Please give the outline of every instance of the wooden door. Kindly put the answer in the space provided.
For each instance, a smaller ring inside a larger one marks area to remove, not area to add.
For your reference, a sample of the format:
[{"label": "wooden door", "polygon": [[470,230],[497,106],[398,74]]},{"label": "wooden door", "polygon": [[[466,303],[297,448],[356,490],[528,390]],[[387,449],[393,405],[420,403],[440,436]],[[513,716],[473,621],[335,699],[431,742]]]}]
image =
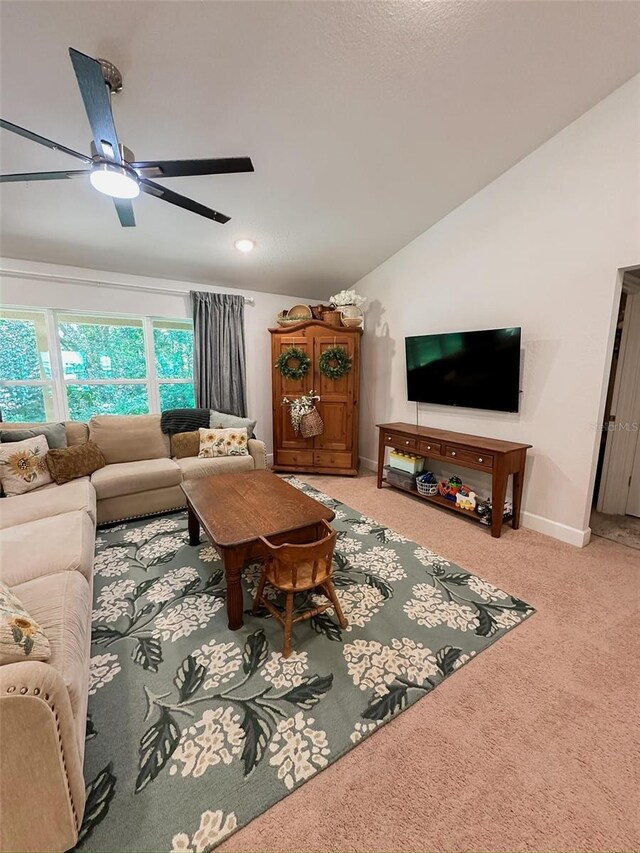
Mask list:
[{"label": "wooden door", "polygon": [[[313,379],[312,367],[304,378],[297,380],[283,376],[279,369],[273,368],[273,412],[276,462],[280,464],[311,464],[312,458],[313,439],[304,439],[300,433],[295,434],[291,421],[289,406],[281,404],[284,397],[291,399],[298,397],[310,390]],[[313,360],[313,342],[303,335],[275,335],[271,338],[273,343],[272,354],[274,363],[281,353],[291,347],[296,347],[306,352]]]},{"label": "wooden door", "polygon": [[[338,330],[335,334],[316,336],[314,340],[314,386],[321,398],[318,408],[324,423],[324,432],[315,438],[314,447],[318,450],[351,452],[354,446],[354,394],[357,377],[357,357],[356,348],[357,340],[354,335],[341,334]],[[321,372],[319,366],[320,357],[325,350],[334,346],[343,347],[352,359],[352,368],[347,374],[339,379],[330,379]]]}]

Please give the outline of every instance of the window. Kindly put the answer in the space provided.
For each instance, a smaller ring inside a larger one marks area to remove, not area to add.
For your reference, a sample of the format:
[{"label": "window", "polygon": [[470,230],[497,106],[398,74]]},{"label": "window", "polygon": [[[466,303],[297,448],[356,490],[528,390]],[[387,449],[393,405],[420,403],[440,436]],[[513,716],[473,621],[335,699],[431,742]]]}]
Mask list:
[{"label": "window", "polygon": [[5,421],[42,421],[54,419],[54,402],[52,374],[47,331],[47,319],[44,312],[0,309],[0,411]]},{"label": "window", "polygon": [[66,387],[69,416],[75,420],[87,420],[94,414],[141,414],[149,411],[148,382],[143,323],[141,319],[92,317],[65,314],[57,316],[63,376]]},{"label": "window", "polygon": [[193,330],[190,323],[175,321],[159,321],[153,321],[153,338],[156,372],[158,383],[161,410],[172,408],[188,408],[195,406],[195,399],[193,383]]},{"label": "window", "polygon": [[88,420],[93,414],[133,414],[194,406],[193,371],[193,331],[190,321],[105,316],[12,309],[1,309],[0,314],[0,410],[5,421],[40,421],[60,419]]}]

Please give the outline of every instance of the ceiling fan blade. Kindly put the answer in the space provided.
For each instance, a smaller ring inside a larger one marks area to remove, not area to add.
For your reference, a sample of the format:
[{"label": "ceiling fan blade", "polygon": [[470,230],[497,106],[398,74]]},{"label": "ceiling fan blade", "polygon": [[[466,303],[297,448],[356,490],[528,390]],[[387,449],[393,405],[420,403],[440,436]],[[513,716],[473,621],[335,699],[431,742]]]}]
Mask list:
[{"label": "ceiling fan blade", "polygon": [[73,170],[71,171],[41,172],[0,175],[0,183],[11,182],[47,181],[52,180],[68,179],[88,176],[92,170]]},{"label": "ceiling fan blade", "polygon": [[69,52],[93,135],[96,148],[100,155],[113,162],[121,164],[122,159],[111,107],[110,92],[104,78],[101,66],[97,60],[83,54],[73,48],[69,48]]},{"label": "ceiling fan blade", "polygon": [[131,163],[131,167],[137,171],[141,172],[143,177],[151,177],[155,178],[234,173],[255,171],[250,157],[229,157],[231,158],[155,161],[143,161]]},{"label": "ceiling fan blade", "polygon": [[0,128],[7,130],[51,149],[60,151],[83,161],[89,165],[93,162],[91,158],[56,142],[48,139],[28,130],[3,119],[0,119]]},{"label": "ceiling fan blade", "polygon": [[151,181],[146,179],[141,179],[139,183],[142,190],[147,193],[189,211],[223,224],[229,221],[230,217],[226,216],[195,201],[190,199]]},{"label": "ceiling fan blade", "polygon": [[120,222],[123,227],[134,227],[136,226],[132,202],[128,199],[123,199],[113,198],[114,202]]}]

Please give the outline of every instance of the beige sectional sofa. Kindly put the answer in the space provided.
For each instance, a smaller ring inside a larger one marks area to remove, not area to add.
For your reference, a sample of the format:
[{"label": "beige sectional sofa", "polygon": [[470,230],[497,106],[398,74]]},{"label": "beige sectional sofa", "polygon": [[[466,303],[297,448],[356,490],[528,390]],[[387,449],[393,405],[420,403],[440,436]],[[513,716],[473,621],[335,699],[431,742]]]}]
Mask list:
[{"label": "beige sectional sofa", "polygon": [[[172,459],[169,439],[160,432],[160,416],[98,416],[86,424],[67,422],[66,429],[68,445],[85,442],[89,437],[99,445],[108,464],[91,476],[60,485],[51,484],[23,495],[0,498],[0,576],[43,629],[52,650],[48,662],[28,661],[0,665],[0,851],[66,851],[75,845],[86,801],[83,765],[89,680],[92,596],[92,574],[96,525],[181,508],[185,503],[180,482],[221,472],[258,469],[266,466],[264,443],[250,439],[248,456],[210,459],[191,457]],[[2,424],[2,428],[34,426],[26,424]]]}]

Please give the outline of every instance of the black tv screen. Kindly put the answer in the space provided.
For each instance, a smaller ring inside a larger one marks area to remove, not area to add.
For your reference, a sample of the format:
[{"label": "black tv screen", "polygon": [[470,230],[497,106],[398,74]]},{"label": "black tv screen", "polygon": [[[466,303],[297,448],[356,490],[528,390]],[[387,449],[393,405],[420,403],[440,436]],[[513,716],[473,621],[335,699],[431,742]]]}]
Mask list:
[{"label": "black tv screen", "polygon": [[416,336],[405,338],[408,397],[410,401],[517,413],[519,406],[521,327],[499,329]]}]

